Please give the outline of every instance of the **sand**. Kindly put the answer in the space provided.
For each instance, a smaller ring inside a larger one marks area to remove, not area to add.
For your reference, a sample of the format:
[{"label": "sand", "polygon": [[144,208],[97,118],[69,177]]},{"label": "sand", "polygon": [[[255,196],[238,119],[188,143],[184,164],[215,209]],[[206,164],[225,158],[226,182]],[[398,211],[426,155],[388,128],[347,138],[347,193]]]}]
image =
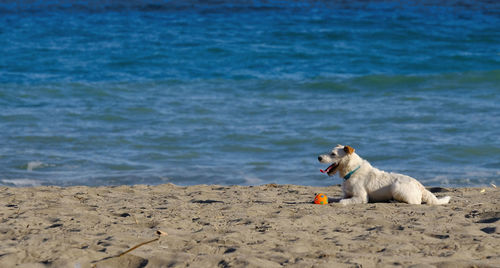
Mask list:
[{"label": "sand", "polygon": [[[258,267],[500,267],[500,191],[496,188],[435,188],[436,196],[451,195],[451,203],[444,206],[412,205],[392,202],[344,206],[336,203],[325,205],[312,204],[315,193],[326,193],[334,203],[342,195],[339,185],[324,188],[291,185],[231,186],[200,185],[183,187],[167,184],[158,186],[76,187],[45,187],[23,188],[0,187],[0,259],[1,267]],[[128,252],[133,247],[144,242],[149,242]],[[169,234],[159,236],[157,230]]]}]

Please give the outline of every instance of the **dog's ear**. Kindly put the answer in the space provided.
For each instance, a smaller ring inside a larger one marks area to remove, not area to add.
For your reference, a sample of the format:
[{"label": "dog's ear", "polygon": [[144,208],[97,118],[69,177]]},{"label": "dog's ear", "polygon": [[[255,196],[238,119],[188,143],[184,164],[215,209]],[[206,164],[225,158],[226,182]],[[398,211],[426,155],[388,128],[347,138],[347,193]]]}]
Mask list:
[{"label": "dog's ear", "polygon": [[354,153],[355,149],[350,146],[346,145],[347,146],[343,146],[345,147],[343,148],[346,153],[349,154],[350,154]]}]

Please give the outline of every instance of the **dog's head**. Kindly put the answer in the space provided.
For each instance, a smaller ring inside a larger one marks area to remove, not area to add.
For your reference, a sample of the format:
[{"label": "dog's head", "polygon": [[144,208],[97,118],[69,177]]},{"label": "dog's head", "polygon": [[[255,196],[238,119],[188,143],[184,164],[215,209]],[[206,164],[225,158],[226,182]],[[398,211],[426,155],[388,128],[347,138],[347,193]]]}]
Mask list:
[{"label": "dog's head", "polygon": [[320,170],[324,173],[326,173],[330,176],[334,175],[337,171],[340,165],[346,160],[346,156],[353,154],[355,150],[350,146],[346,145],[346,146],[338,144],[335,148],[333,148],[329,154],[323,154],[319,156],[318,157],[319,162],[331,164],[332,165],[328,166],[326,170]]}]

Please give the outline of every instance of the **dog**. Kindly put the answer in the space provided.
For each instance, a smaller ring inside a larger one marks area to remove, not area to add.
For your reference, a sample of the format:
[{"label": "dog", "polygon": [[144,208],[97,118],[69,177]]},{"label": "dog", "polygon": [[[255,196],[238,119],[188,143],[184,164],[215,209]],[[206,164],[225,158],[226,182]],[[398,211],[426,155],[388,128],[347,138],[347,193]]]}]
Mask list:
[{"label": "dog", "polygon": [[319,162],[332,164],[325,170],[320,171],[330,176],[338,172],[344,180],[342,184],[343,198],[338,202],[345,205],[350,204],[356,204],[372,202],[380,202],[394,200],[411,204],[422,204],[423,202],[430,205],[439,205],[446,204],[451,200],[449,196],[438,198],[426,189],[422,184],[412,177],[401,174],[385,172],[371,166],[369,162],[363,159],[355,153],[355,149],[350,146],[337,145],[329,154],[318,155]]}]

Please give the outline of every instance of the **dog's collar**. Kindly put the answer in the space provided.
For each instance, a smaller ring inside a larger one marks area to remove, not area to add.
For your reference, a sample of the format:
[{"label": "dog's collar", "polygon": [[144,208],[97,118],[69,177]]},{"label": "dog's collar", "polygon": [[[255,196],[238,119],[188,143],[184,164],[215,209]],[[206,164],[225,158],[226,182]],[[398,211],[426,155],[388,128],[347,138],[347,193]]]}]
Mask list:
[{"label": "dog's collar", "polygon": [[354,173],[361,167],[359,165],[358,167],[351,171],[342,178],[345,180],[345,181],[349,179],[352,175]]}]

